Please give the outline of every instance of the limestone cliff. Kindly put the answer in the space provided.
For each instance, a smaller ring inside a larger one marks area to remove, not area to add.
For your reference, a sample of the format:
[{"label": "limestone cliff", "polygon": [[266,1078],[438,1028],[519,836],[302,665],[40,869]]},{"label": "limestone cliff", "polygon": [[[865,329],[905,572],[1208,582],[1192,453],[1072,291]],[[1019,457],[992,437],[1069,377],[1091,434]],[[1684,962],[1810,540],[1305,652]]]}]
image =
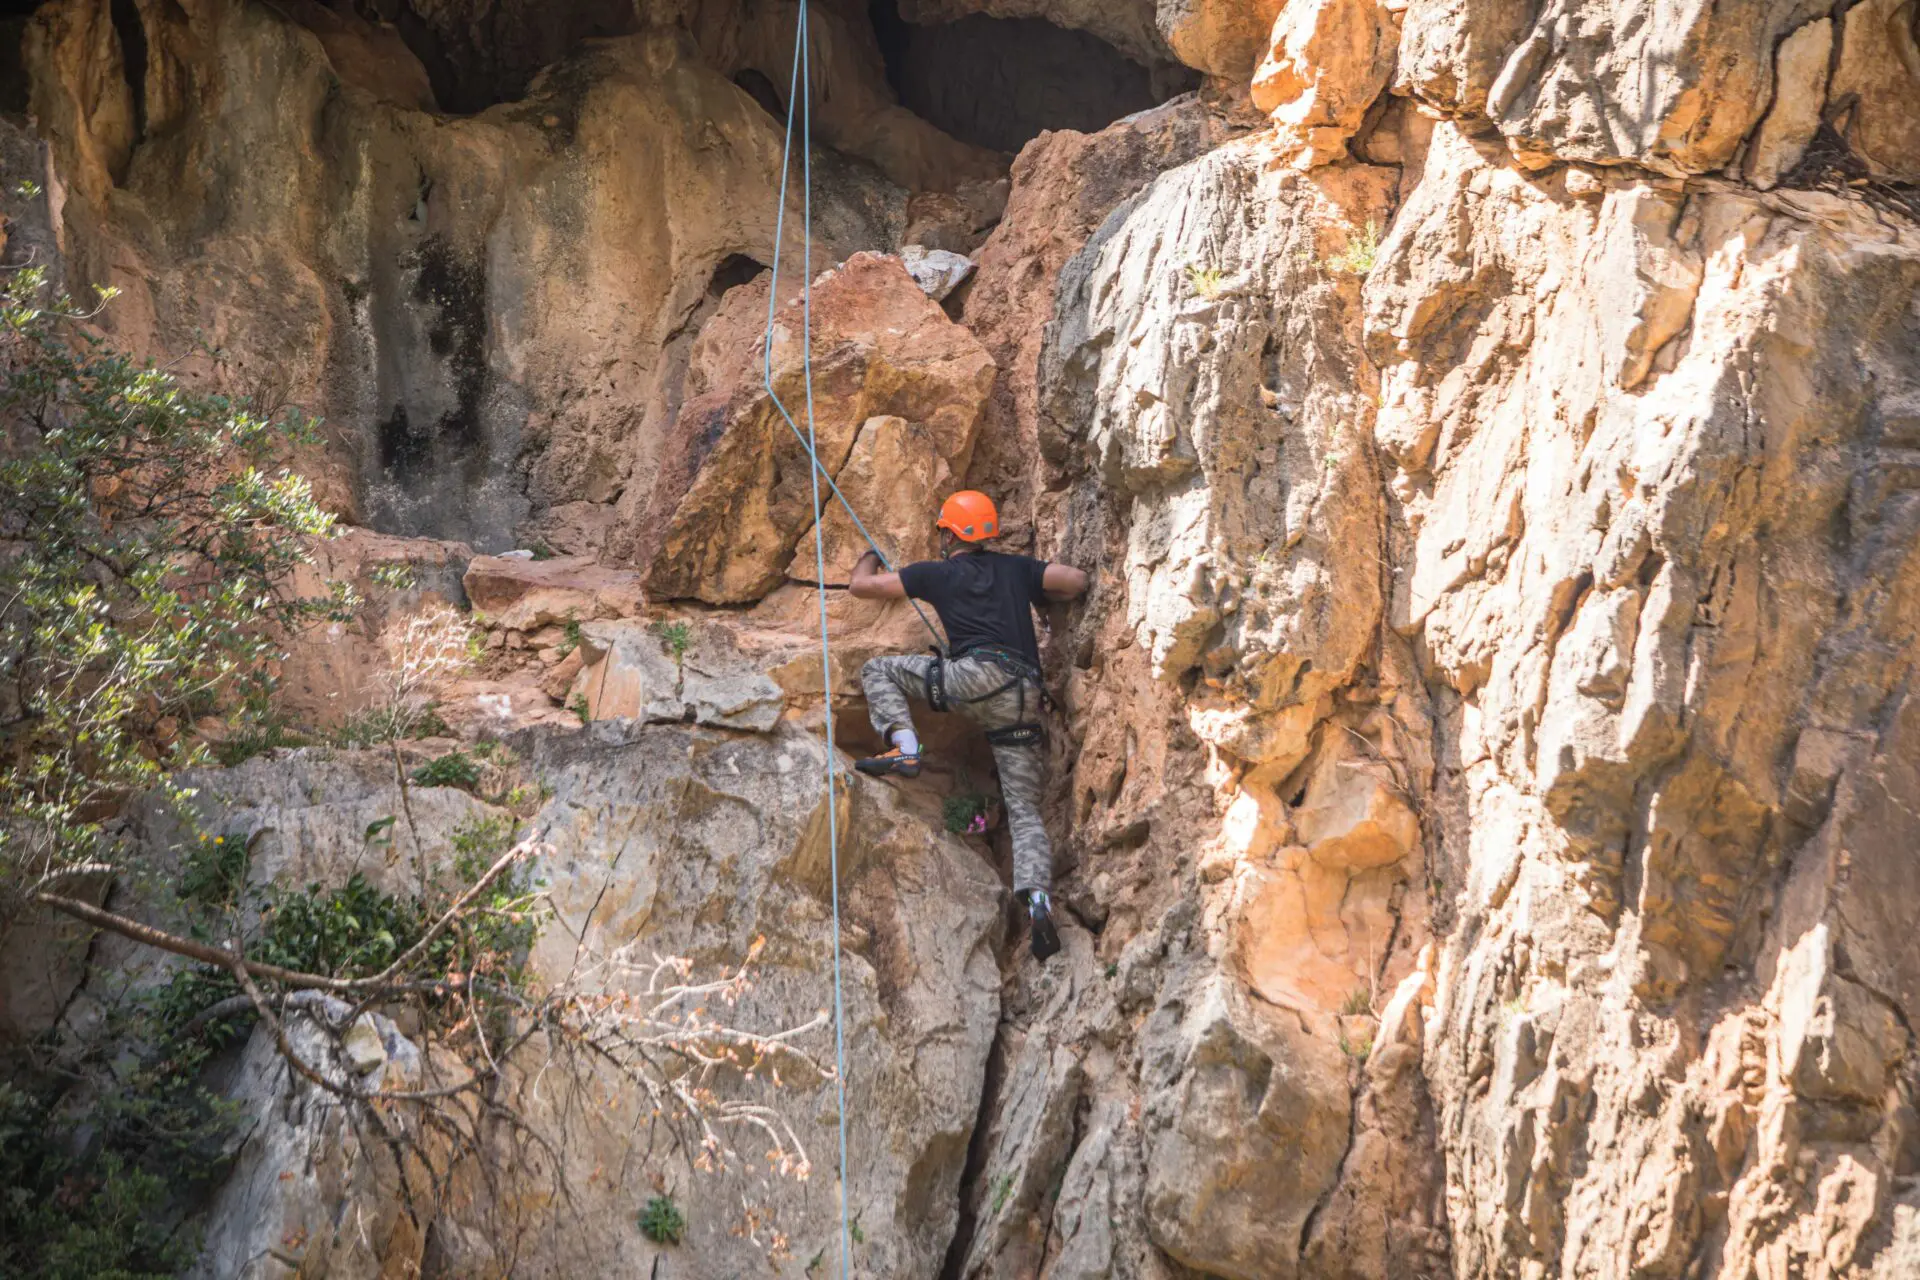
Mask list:
[{"label": "limestone cliff", "polygon": [[[1920,842],[1920,12],[1910,1],[906,0],[816,6],[815,374],[826,465],[892,554],[930,555],[929,513],[963,481],[999,496],[1017,547],[1089,568],[1096,586],[1048,629],[1053,829],[1067,951],[1040,967],[1005,920],[1003,841],[943,834],[938,798],[986,778],[986,758],[956,723],[927,722],[939,768],[916,784],[854,782],[841,806],[857,1274],[1069,1280],[1637,1276],[1698,1280],[1920,1276],[1920,936],[1907,924]],[[818,661],[812,526],[821,521],[836,586],[861,546],[848,520],[811,509],[805,459],[766,393],[800,389],[798,275],[770,282],[793,4],[50,3],[0,26],[27,89],[2,102],[8,256],[56,255],[69,281],[127,288],[106,321],[119,342],[183,356],[198,329],[229,350],[218,375],[327,412],[333,436],[311,465],[358,532],[329,551],[334,573],[409,560],[423,585],[288,662],[303,715],[356,705],[355,659],[420,598],[438,594],[480,614],[492,656],[447,702],[454,732],[511,740],[554,790],[536,817],[559,923],[548,966],[592,934],[719,962],[771,938],[766,1017],[801,1022],[829,998],[821,713],[860,751],[859,661],[927,643],[914,613],[830,594],[833,670]],[[590,1231],[547,1226],[537,1168],[409,1236],[394,1187],[354,1181],[353,1137],[270,1076],[264,1041],[247,1050],[261,1127],[209,1209],[208,1275],[245,1274],[269,1238],[366,1213],[382,1243],[315,1248],[301,1275],[466,1274],[504,1221],[527,1233],[515,1274],[756,1275],[833,1252],[832,1089],[816,1079],[787,1100],[817,1173],[767,1190],[673,1170],[696,1232],[676,1253],[631,1229],[650,1153],[633,1135],[568,1118]],[[305,753],[252,762],[207,787],[237,824],[287,846],[267,875],[334,876],[342,836],[398,804],[377,764]],[[1048,22],[1152,89],[1146,106],[1082,83],[1032,102],[1119,105],[1105,129],[1061,129],[903,51],[901,29],[1016,41]],[[1016,156],[913,115],[908,99],[1031,136]],[[926,248],[968,255],[965,283],[915,279]],[[752,1201],[791,1248],[728,1233]],[[424,820],[451,831],[470,801],[441,794]],[[277,1162],[326,1171],[280,1185]]]}]

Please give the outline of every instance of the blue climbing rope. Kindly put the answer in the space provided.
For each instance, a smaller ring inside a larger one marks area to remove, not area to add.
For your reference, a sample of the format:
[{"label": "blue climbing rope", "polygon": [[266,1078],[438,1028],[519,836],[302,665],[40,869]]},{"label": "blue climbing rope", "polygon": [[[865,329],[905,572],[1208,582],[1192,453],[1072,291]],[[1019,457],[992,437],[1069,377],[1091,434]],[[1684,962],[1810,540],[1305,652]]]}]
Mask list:
[{"label": "blue climbing rope", "polygon": [[[817,545],[823,542],[820,486],[823,481],[887,573],[898,572],[895,564],[878,543],[818,456],[813,409],[813,385],[811,367],[811,91],[808,40],[808,3],[800,0],[797,22],[794,73],[789,95],[767,324],[763,349],[763,385],[783,420],[805,449],[810,460]],[[776,391],[773,379],[773,336],[779,297],[780,270],[796,114],[799,118],[803,158],[804,198],[802,308],[807,427],[804,432]],[[917,600],[908,600],[940,653],[947,653],[943,635],[935,628]],[[816,583],[821,592],[824,643],[825,561],[823,544],[816,547]],[[823,668],[823,682],[831,678]],[[829,723],[829,749],[832,741]]]},{"label": "blue climbing rope", "polygon": [[[794,65],[786,129],[763,368],[763,384],[779,412],[805,446],[811,461],[812,509],[815,516],[816,585],[820,626],[826,747],[825,788],[829,830],[834,1002],[833,1007],[838,1115],[840,1224],[839,1255],[841,1280],[850,1278],[851,1234],[848,1164],[846,1065],[841,943],[840,881],[838,861],[838,773],[831,700],[831,647],[828,622],[824,520],[820,500],[820,482],[825,472],[818,458],[811,361],[811,92],[807,0],[799,0]],[[773,387],[772,352],[796,114],[801,124],[803,163],[803,230],[802,335],[806,425],[805,435]],[[829,476],[827,482],[865,538],[866,529]]]}]

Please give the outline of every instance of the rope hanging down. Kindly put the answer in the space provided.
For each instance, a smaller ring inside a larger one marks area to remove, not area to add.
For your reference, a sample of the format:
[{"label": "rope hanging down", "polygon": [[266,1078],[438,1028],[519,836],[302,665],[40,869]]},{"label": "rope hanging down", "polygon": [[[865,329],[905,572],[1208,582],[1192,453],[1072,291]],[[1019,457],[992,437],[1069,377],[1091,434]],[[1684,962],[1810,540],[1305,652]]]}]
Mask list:
[{"label": "rope hanging down", "polygon": [[[810,461],[816,534],[816,583],[821,593],[823,643],[825,647],[825,566],[820,489],[822,480],[887,573],[898,572],[894,563],[877,542],[818,456],[812,397],[810,306],[812,277],[811,256],[811,88],[808,43],[808,2],[800,0],[797,22],[794,73],[790,88],[767,324],[763,353],[763,384],[778,412],[807,452]],[[803,357],[807,426],[804,433],[774,387],[772,361],[787,199],[797,112],[799,116],[803,159],[804,206],[802,303],[803,319]],[[941,655],[947,654],[945,638],[934,626],[917,600],[908,600]],[[830,678],[823,666],[823,681]]]},{"label": "rope hanging down", "polygon": [[[839,1256],[841,1280],[849,1280],[851,1253],[848,1170],[846,1065],[839,891],[837,797],[837,760],[831,702],[831,650],[828,621],[824,522],[821,518],[820,481],[824,473],[817,451],[811,360],[811,96],[807,0],[799,0],[794,63],[785,138],[763,367],[763,383],[774,404],[806,449],[811,460],[812,508],[815,515],[816,586],[818,596],[823,680],[827,685],[825,704],[825,795],[829,826],[835,1048],[839,1157],[838,1167],[840,1214]],[[803,164],[803,219],[802,337],[806,427],[804,435],[773,385],[772,353],[796,115],[801,125]],[[828,482],[864,538],[864,526],[828,476]]]}]

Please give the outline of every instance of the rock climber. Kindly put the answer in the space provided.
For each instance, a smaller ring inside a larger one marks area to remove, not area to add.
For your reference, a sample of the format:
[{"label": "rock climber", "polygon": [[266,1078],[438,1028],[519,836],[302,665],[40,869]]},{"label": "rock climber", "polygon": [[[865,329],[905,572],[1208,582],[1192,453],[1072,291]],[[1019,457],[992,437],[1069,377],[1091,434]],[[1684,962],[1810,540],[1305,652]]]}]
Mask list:
[{"label": "rock climber", "polygon": [[1032,610],[1081,597],[1089,583],[1088,575],[1078,568],[990,550],[980,544],[1001,535],[996,506],[985,494],[967,489],[947,497],[936,523],[941,533],[941,559],[910,564],[896,573],[884,573],[877,553],[867,552],[853,570],[849,590],[858,599],[918,599],[932,604],[948,635],[946,655],[883,655],[866,663],[861,674],[873,727],[893,745],[884,754],[857,761],[856,768],[869,775],[917,776],[922,757],[908,702],[917,698],[938,710],[959,710],[983,726],[994,755],[1013,842],[1015,891],[1024,900],[1031,924],[1030,938],[1033,955],[1044,961],[1061,947],[1048,896],[1052,875],[1051,847],[1039,808],[1046,778],[1040,714],[1044,696]]}]

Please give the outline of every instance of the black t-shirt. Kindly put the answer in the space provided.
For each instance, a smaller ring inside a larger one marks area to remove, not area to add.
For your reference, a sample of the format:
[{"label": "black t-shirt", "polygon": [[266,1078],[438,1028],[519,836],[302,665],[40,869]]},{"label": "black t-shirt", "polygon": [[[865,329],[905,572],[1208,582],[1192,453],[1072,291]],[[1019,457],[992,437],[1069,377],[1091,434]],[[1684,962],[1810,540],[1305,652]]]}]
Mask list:
[{"label": "black t-shirt", "polygon": [[1032,610],[1048,603],[1042,586],[1046,562],[1029,557],[986,551],[962,552],[942,561],[917,562],[900,569],[900,579],[909,596],[932,604],[945,627],[951,652],[956,657],[984,644],[1005,647],[1040,666]]}]

